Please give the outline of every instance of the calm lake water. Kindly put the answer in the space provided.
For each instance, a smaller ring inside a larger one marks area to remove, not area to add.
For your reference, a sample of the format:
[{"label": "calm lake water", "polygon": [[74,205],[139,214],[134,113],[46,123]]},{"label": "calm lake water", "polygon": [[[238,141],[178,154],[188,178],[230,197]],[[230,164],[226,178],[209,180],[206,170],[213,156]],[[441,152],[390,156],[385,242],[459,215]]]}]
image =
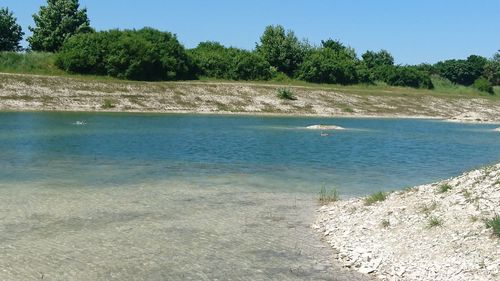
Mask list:
[{"label": "calm lake water", "polygon": [[[455,176],[466,170],[500,161],[500,133],[493,131],[494,125],[472,125],[449,123],[434,120],[262,117],[193,115],[119,114],[85,113],[10,113],[0,113],[0,280],[366,280],[363,276],[340,268],[331,258],[332,251],[310,227],[314,217],[317,194],[321,187],[337,187],[343,196],[365,195],[379,190],[392,190]],[[325,137],[303,127],[315,124],[333,124],[345,127],[346,131],[336,131]]]},{"label": "calm lake water", "polygon": [[[476,125],[448,123],[434,120],[388,119],[334,119],[312,118],[177,115],[58,113],[0,113],[0,183],[34,182],[52,186],[113,186],[163,180],[185,180],[204,185],[218,184],[222,181],[256,188],[317,193],[321,186],[336,186],[344,196],[361,195],[380,190],[392,190],[454,176],[464,171],[500,160],[500,133],[491,131],[496,125]],[[320,132],[303,129],[310,124],[337,124],[349,130],[332,132],[330,136],[321,137]],[[77,125],[76,121],[83,121],[87,125]]]}]

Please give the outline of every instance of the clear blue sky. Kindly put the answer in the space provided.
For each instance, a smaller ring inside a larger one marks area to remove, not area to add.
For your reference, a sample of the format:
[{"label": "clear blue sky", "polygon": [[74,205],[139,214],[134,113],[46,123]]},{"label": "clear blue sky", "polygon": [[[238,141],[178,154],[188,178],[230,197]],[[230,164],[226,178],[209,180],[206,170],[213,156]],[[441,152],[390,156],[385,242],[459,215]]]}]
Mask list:
[{"label": "clear blue sky", "polygon": [[[173,1],[159,0],[80,0],[81,7],[87,7],[92,26],[98,30],[104,30],[112,28],[140,28],[146,26],[176,33],[180,41],[188,48],[195,47],[199,42],[209,40],[218,41],[228,46],[253,49],[267,24],[280,24],[294,31],[299,38],[307,38],[312,44],[319,44],[322,39],[333,38],[355,48],[359,55],[368,50],[388,49],[393,55],[397,63],[402,64],[433,63],[440,60],[455,58],[466,58],[470,53],[490,57],[500,48],[500,1],[496,0],[322,0],[255,0],[251,1],[225,0],[200,1],[192,0]],[[0,6],[9,7],[15,14],[24,31],[28,33],[28,26],[33,25],[32,14],[36,12],[41,5],[45,5],[46,0],[0,0]]]}]

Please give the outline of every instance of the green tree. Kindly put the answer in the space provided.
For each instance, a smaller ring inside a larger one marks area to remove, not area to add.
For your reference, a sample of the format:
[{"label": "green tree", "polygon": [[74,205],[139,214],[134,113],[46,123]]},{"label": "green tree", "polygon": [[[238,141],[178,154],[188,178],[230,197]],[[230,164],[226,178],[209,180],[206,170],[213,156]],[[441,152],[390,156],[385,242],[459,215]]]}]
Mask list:
[{"label": "green tree", "polygon": [[238,50],[237,55],[233,59],[231,66],[231,79],[238,80],[267,80],[271,78],[271,67],[267,61],[261,56],[255,53],[243,50]]},{"label": "green tree", "polygon": [[193,61],[194,62],[197,74],[202,76],[214,78],[225,79],[229,79],[228,75],[230,67],[231,61],[231,55],[227,49],[222,45],[217,42],[206,41],[208,42],[202,42],[195,48],[190,50],[189,52]]},{"label": "green tree", "polygon": [[18,51],[22,49],[19,43],[22,39],[23,34],[21,27],[17,24],[17,20],[14,16],[12,12],[7,8],[0,8],[0,51]]},{"label": "green tree", "polygon": [[494,93],[493,87],[489,80],[484,77],[479,77],[481,78],[476,79],[473,84],[472,86],[478,90],[481,91],[486,92],[493,95]]},{"label": "green tree", "polygon": [[28,27],[33,34],[27,39],[32,50],[37,51],[57,52],[61,47],[65,40],[75,34],[89,32],[93,31],[90,26],[90,22],[88,18],[86,9],[79,9],[79,4],[78,0],[47,0],[47,6],[41,6],[38,14],[34,14],[33,17],[36,27]]},{"label": "green tree", "polygon": [[486,63],[484,67],[484,71],[483,75],[488,79],[490,83],[497,86],[500,85],[500,49],[493,57],[493,58]]},{"label": "green tree", "polygon": [[308,50],[308,44],[298,40],[293,31],[285,31],[284,27],[280,25],[274,26],[271,25],[266,27],[264,32],[260,39],[260,43],[256,47],[257,52],[265,59],[266,59],[271,66],[276,67],[277,70],[283,72],[291,77],[302,62]]},{"label": "green tree", "polygon": [[420,88],[433,89],[434,87],[430,78],[429,73],[418,69],[417,67],[411,66],[396,66],[388,68],[386,76],[384,80],[387,84],[395,86],[412,87],[416,88]]},{"label": "green tree", "polygon": [[475,80],[479,78],[483,74],[485,67],[488,62],[486,58],[480,56],[472,55],[465,60],[448,60],[436,63],[435,68],[437,72],[440,76],[444,77],[453,82],[459,84],[468,86],[473,84]]},{"label": "green tree", "polygon": [[345,49],[331,48],[320,48],[313,51],[305,58],[298,71],[298,77],[303,80],[316,83],[327,83],[350,84],[358,82],[357,64],[357,60],[352,57],[352,53],[346,48]]},{"label": "green tree", "polygon": [[227,48],[217,42],[202,42],[194,49],[190,50],[190,54],[193,60],[199,75],[213,78],[239,80],[267,80],[271,78],[271,67],[265,59],[257,53],[247,51],[235,48]]},{"label": "green tree", "polygon": [[382,66],[393,66],[394,64],[394,59],[393,57],[388,51],[384,50],[380,50],[379,52],[369,51],[365,52],[362,56],[363,61],[369,69],[374,68]]},{"label": "green tree", "polygon": [[192,75],[192,64],[184,48],[178,41],[175,35],[168,32],[163,32],[150,28],[146,28],[139,30],[115,30],[92,33],[77,34],[66,40],[57,56],[56,64],[62,69],[71,72],[87,74],[105,74],[123,79],[152,81],[157,80],[171,80],[190,79]]}]

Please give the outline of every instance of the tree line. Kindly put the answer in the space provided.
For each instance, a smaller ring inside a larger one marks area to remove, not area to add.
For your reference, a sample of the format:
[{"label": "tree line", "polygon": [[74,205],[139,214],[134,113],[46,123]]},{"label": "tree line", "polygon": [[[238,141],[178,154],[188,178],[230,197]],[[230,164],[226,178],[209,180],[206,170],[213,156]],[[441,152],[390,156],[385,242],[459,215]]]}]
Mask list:
[{"label": "tree line", "polygon": [[[33,33],[27,40],[29,44],[28,51],[51,52],[56,54],[56,66],[70,73],[105,75],[125,79],[155,81],[196,79],[202,77],[236,80],[276,80],[295,79],[316,83],[348,84],[384,82],[389,85],[433,89],[431,77],[436,74],[454,83],[474,87],[482,91],[493,93],[493,85],[500,85],[500,50],[490,59],[471,54],[467,59],[442,61],[435,64],[405,65],[395,65],[393,56],[386,50],[364,52],[359,58],[354,49],[337,40],[329,39],[322,41],[319,46],[313,46],[304,40],[299,40],[292,30],[287,30],[281,25],[267,26],[254,50],[250,51],[232,47],[227,47],[217,42],[201,42],[196,48],[186,49],[178,40],[175,34],[146,27],[138,30],[118,30],[96,31],[91,27],[86,8],[81,10],[78,0],[47,0],[47,5],[42,7],[33,17],[36,26],[28,28]],[[13,14],[8,8],[0,8],[0,51],[21,51],[20,42],[24,35]]]}]

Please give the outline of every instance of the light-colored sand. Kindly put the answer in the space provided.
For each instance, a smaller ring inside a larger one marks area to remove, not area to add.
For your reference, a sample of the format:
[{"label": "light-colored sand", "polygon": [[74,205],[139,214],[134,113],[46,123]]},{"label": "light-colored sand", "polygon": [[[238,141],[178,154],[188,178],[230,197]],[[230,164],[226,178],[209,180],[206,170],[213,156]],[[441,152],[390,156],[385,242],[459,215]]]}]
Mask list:
[{"label": "light-colored sand", "polygon": [[[484,221],[500,214],[500,164],[469,172],[455,178],[432,184],[424,185],[402,191],[389,194],[386,200],[366,207],[363,197],[333,203],[320,208],[314,227],[320,231],[335,250],[338,259],[347,267],[354,268],[364,273],[369,273],[381,280],[461,280],[465,281],[480,280],[488,281],[500,280],[500,237],[493,236],[493,231],[487,228]],[[452,189],[444,192],[439,192],[444,184],[448,184]],[[432,222],[439,225],[432,226]]]}]

